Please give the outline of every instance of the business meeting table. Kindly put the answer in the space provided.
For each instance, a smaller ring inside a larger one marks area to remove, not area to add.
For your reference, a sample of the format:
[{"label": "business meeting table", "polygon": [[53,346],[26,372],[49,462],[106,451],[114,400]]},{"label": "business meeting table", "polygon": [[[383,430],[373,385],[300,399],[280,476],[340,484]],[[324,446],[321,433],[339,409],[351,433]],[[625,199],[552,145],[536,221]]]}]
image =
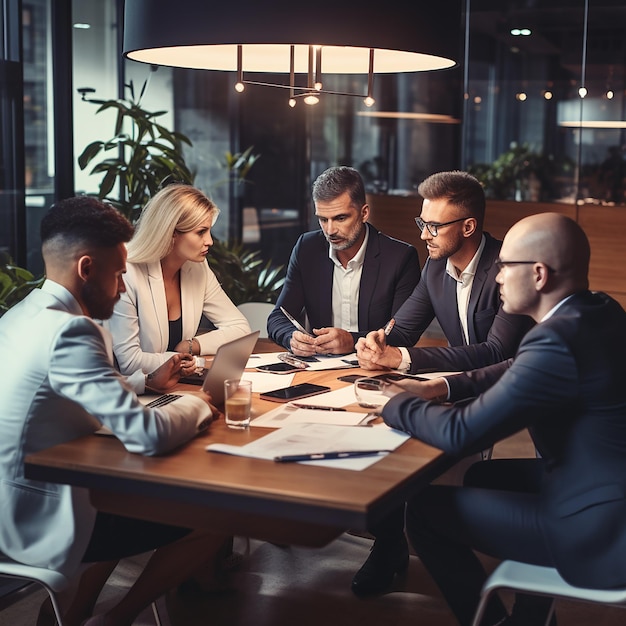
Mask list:
[{"label": "business meeting table", "polygon": [[[326,545],[348,529],[365,529],[448,468],[452,463],[441,451],[411,439],[366,469],[355,471],[294,463],[283,463],[207,452],[204,447],[215,442],[243,445],[269,433],[270,429],[253,427],[243,430],[230,430],[221,418],[210,425],[209,429],[182,447],[162,456],[150,457],[129,453],[115,437],[91,435],[34,453],[26,459],[25,475],[31,479],[68,484],[89,489],[92,503],[99,510],[193,528],[202,528],[286,544],[320,547]],[[326,385],[334,389],[346,384],[336,378],[345,373],[370,374],[361,369],[297,372],[292,383],[312,382]],[[253,418],[278,406],[253,393]],[[257,352],[280,351],[279,347],[262,338],[255,347]],[[347,409],[366,411],[354,404]]]}]

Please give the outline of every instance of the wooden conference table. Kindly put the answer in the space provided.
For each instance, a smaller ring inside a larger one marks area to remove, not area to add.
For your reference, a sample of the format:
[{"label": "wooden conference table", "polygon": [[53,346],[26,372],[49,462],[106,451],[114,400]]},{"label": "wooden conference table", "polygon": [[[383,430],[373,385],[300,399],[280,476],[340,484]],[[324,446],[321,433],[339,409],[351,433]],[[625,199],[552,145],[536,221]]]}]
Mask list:
[{"label": "wooden conference table", "polygon": [[[416,440],[409,440],[396,450],[363,471],[352,471],[292,463],[288,464],[205,452],[205,445],[216,442],[243,445],[268,433],[269,429],[254,427],[241,431],[230,430],[221,419],[212,424],[208,430],[184,446],[166,455],[150,457],[130,453],[113,437],[91,435],[32,454],[26,460],[25,476],[33,479],[62,483],[88,488],[95,507],[104,511],[190,527],[215,529],[220,532],[289,544],[319,547],[327,544],[348,529],[364,529],[447,468],[450,462],[442,452]],[[293,383],[313,382],[337,388],[345,384],[336,378],[345,373],[367,373],[358,369],[296,373]],[[253,394],[253,417],[278,406]],[[274,351],[276,346],[261,339],[257,351]],[[364,410],[352,405],[348,410]]]}]

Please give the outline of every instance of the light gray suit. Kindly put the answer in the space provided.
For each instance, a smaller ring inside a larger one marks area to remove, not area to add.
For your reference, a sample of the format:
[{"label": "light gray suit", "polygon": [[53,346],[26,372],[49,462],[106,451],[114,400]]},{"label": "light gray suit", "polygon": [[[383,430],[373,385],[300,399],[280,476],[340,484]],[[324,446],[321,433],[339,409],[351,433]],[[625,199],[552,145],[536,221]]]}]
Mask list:
[{"label": "light gray suit", "polygon": [[197,397],[187,396],[156,410],[142,406],[128,383],[112,366],[108,332],[83,314],[76,300],[63,286],[48,280],[40,290],[35,290],[0,319],[0,550],[15,560],[72,574],[79,564],[91,535],[96,512],[89,502],[87,490],[63,485],[28,480],[24,476],[24,458],[33,452],[92,433],[103,423],[113,431],[129,451],[150,455],[161,453],[184,443],[196,434],[198,421],[209,415],[209,407]]}]

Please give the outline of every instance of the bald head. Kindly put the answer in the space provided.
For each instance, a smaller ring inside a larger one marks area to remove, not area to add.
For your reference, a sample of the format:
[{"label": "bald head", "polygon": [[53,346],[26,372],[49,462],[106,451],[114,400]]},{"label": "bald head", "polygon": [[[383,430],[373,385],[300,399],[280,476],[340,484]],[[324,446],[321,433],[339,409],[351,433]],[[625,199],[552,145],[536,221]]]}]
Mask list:
[{"label": "bald head", "polygon": [[508,232],[505,238],[506,258],[528,259],[543,263],[554,271],[559,285],[576,290],[587,288],[590,253],[589,242],[582,228],[572,219],[557,213],[544,213],[526,217],[515,224]]}]

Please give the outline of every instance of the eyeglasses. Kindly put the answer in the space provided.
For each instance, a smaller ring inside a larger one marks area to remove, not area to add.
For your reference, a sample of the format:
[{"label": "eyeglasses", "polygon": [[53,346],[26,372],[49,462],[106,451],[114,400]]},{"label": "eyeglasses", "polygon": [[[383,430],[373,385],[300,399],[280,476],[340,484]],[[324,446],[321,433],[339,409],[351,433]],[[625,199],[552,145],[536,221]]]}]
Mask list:
[{"label": "eyeglasses", "polygon": [[538,261],[530,261],[532,260],[524,261],[504,261],[498,258],[494,263],[499,271],[504,267],[512,265],[532,265],[537,263],[541,263],[543,265],[547,268],[549,272],[556,273],[556,270],[555,270],[546,264],[542,262]]},{"label": "eyeglasses", "polygon": [[469,217],[465,217],[443,223],[429,222],[425,222],[419,217],[415,217],[415,223],[422,233],[425,227],[428,231],[435,238],[438,234],[438,229],[449,225],[469,219]]}]

